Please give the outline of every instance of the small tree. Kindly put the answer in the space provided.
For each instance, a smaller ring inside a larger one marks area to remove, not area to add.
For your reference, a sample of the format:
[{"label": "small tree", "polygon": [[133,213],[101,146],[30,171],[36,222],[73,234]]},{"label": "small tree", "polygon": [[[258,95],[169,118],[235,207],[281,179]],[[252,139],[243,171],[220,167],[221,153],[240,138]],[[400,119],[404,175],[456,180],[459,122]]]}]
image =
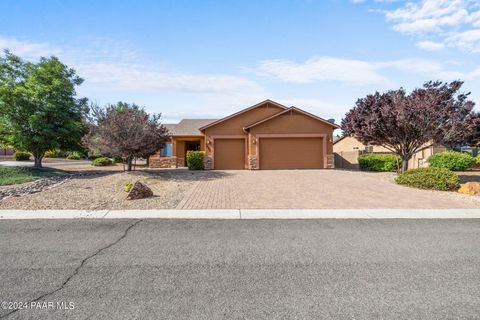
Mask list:
[{"label": "small tree", "polygon": [[402,172],[408,170],[408,160],[427,143],[434,142],[450,145],[470,143],[478,138],[478,128],[480,124],[480,114],[473,111],[474,103],[467,99],[470,93],[458,94],[463,82],[455,81],[450,83],[434,82],[430,81],[424,84],[422,88],[417,88],[407,95],[403,88],[385,93],[377,93],[358,100],[355,107],[350,110],[342,121],[342,127],[345,135],[353,135],[364,144],[381,145],[399,155],[402,160]]},{"label": "small tree", "polygon": [[82,121],[83,115],[88,111],[87,99],[76,99],[75,87],[84,81],[76,75],[74,70],[61,63],[56,57],[46,58],[42,57],[38,63],[29,63],[5,50],[5,56],[0,58],[0,135],[3,142],[17,149],[28,151],[34,156],[36,169],[42,167],[42,161],[45,151],[55,149],[67,149],[77,147],[85,130]]},{"label": "small tree", "polygon": [[160,122],[160,114],[154,114],[150,115],[142,108],[134,104],[129,104],[120,102],[115,105],[107,105],[104,109],[97,106],[92,106],[92,111],[88,119],[89,134],[85,136],[84,141],[87,146],[92,149],[100,150],[102,153],[121,156],[126,159],[128,172],[132,170],[132,162],[135,157],[152,154],[159,150],[161,144],[168,139],[167,130]]}]

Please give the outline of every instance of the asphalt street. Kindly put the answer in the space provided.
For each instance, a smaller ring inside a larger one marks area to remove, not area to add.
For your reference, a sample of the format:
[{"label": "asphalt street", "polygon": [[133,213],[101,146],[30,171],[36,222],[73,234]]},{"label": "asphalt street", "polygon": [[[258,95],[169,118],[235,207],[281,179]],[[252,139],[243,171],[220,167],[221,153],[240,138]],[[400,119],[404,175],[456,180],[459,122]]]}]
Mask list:
[{"label": "asphalt street", "polygon": [[305,319],[480,319],[480,220],[175,220],[0,220],[0,319]]}]

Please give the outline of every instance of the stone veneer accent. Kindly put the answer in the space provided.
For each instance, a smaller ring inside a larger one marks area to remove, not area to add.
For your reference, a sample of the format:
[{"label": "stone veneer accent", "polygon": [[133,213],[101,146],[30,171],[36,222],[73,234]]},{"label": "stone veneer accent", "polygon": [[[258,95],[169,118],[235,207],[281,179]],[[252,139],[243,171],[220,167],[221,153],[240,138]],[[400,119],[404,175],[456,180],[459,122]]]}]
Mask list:
[{"label": "stone veneer accent", "polygon": [[205,155],[204,160],[204,169],[207,170],[212,170],[213,168],[213,160],[211,156],[209,156]]},{"label": "stone veneer accent", "polygon": [[259,169],[258,164],[258,160],[256,155],[249,155],[248,158],[248,166],[250,170],[255,170]]},{"label": "stone veneer accent", "polygon": [[328,154],[327,157],[327,168],[330,169],[334,169],[335,167],[335,159],[334,154]]},{"label": "stone veneer accent", "polygon": [[184,160],[183,158],[171,157],[158,157],[156,158],[150,158],[149,165],[150,168],[176,168],[184,166]]}]

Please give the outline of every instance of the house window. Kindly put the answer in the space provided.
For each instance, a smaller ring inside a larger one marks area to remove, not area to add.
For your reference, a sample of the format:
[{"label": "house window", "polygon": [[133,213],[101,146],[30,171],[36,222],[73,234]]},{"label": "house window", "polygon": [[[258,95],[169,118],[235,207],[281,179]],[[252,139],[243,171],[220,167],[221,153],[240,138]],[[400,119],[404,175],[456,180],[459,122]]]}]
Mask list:
[{"label": "house window", "polygon": [[161,146],[160,152],[160,156],[163,157],[172,157],[172,144],[170,143],[163,143]]}]

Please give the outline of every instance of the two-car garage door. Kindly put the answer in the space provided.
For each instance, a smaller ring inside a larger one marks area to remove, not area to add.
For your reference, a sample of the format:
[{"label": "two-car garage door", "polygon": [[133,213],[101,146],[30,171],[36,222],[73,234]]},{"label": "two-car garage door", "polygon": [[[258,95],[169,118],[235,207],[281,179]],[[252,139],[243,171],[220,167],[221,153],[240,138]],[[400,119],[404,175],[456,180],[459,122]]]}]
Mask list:
[{"label": "two-car garage door", "polygon": [[[314,169],[323,168],[323,159],[324,155],[323,148],[323,139],[318,137],[289,137],[267,138],[263,137],[258,140],[259,161],[260,169]],[[214,139],[214,169],[246,169],[245,139]]]},{"label": "two-car garage door", "polygon": [[323,143],[322,138],[301,138],[297,137],[293,138],[285,138],[263,138],[259,139],[259,151],[260,169],[312,169],[323,168]]}]

